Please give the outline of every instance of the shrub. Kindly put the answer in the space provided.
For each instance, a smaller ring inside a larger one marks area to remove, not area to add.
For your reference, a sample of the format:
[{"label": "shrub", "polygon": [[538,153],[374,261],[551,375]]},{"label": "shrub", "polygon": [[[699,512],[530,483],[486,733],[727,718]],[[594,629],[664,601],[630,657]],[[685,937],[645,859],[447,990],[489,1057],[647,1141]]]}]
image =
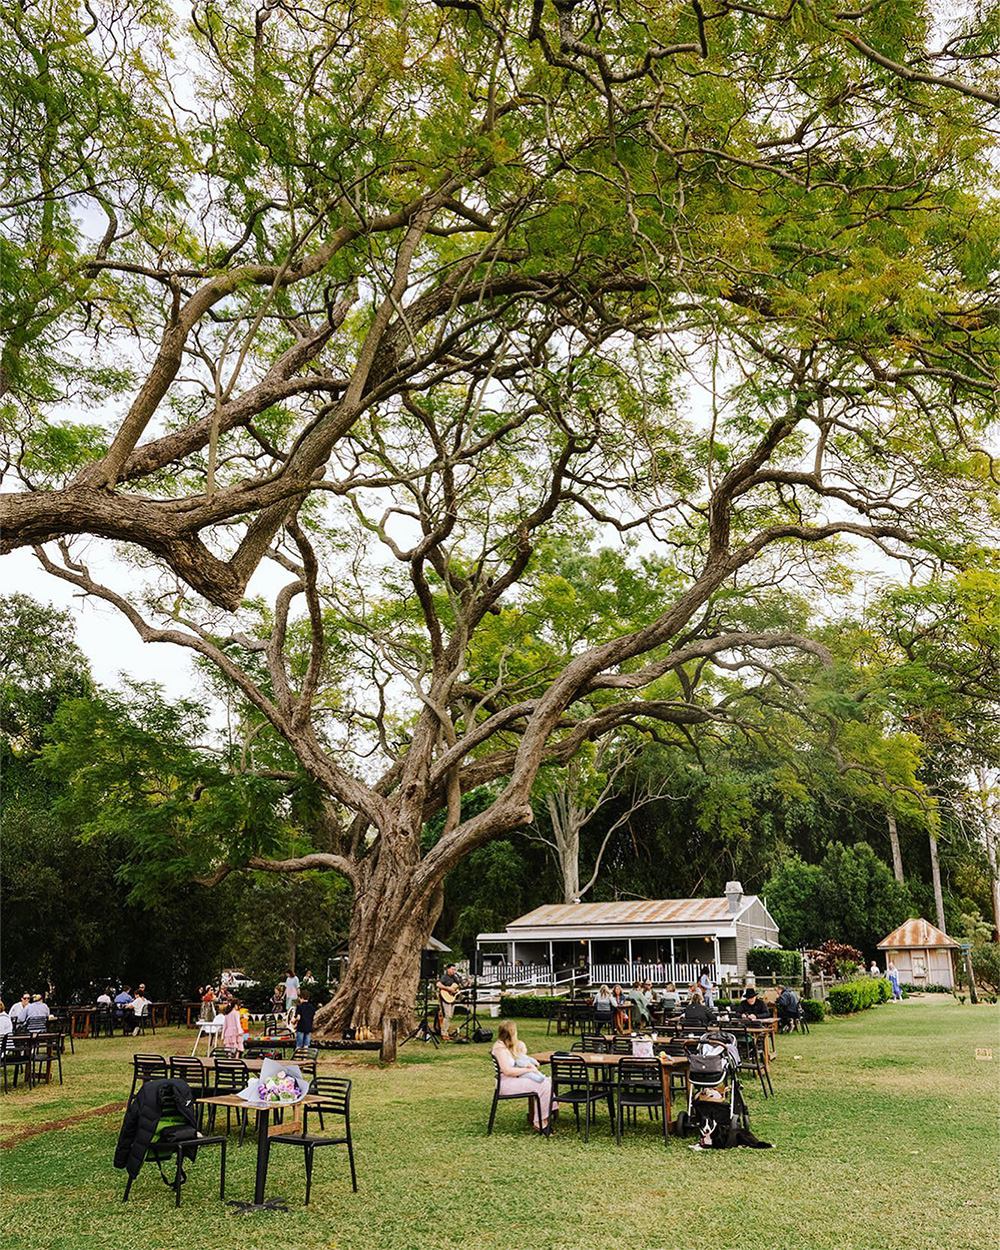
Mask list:
[{"label": "shrub", "polygon": [[524,995],[526,996],[502,996],[500,1002],[500,1013],[502,1017],[521,1018],[538,1018],[547,1019],[555,1016],[557,1007],[566,1000],[541,996]]},{"label": "shrub", "polygon": [[783,976],[800,980],[802,966],[800,954],[796,951],[783,950],[764,947],[754,947],[747,951],[747,969],[756,975],[769,976]]},{"label": "shrub", "polygon": [[910,983],[901,983],[901,988],[904,992],[911,993],[937,993],[952,994],[951,988],[938,984],[929,984],[920,986]]},{"label": "shrub", "polygon": [[853,975],[856,971],[858,965],[863,963],[862,952],[853,947],[836,941],[827,941],[822,947],[809,953],[810,961],[815,968],[822,971],[827,975],[833,976],[838,963],[850,964],[849,975]]},{"label": "shrub", "polygon": [[804,1017],[808,1023],[818,1023],[823,1021],[825,1016],[825,1010],[824,1003],[818,1000],[810,999],[802,999],[801,1004]]},{"label": "shrub", "polygon": [[861,978],[833,987],[829,992],[828,999],[831,1010],[834,1014],[846,1014],[865,1009],[887,1000],[892,990],[885,978]]}]

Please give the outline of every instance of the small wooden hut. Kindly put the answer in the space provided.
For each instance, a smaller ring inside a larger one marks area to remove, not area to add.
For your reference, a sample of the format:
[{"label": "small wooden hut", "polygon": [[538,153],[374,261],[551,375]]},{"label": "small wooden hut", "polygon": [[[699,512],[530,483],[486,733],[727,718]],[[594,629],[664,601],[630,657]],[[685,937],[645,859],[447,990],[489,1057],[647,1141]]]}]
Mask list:
[{"label": "small wooden hut", "polygon": [[892,932],[878,944],[878,949],[885,952],[885,962],[894,961],[898,970],[900,982],[920,987],[931,984],[954,988],[955,980],[953,953],[961,949],[957,942],[925,919],[917,918],[908,920]]}]

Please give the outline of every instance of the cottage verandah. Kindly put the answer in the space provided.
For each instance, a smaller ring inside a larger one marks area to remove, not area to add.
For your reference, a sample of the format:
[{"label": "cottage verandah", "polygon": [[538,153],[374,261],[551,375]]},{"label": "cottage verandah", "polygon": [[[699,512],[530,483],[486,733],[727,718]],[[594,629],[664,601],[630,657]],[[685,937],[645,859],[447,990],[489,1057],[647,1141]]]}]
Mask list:
[{"label": "cottage verandah", "polygon": [[503,933],[481,933],[476,940],[483,980],[489,983],[554,985],[583,982],[590,985],[628,983],[640,979],[659,984],[692,982],[707,965],[713,980],[746,974],[746,950],[755,945],[778,946],[778,927],[760,897],[743,894],[740,882],[729,882],[724,896],[704,899],[647,900],[545,905],[509,923]]}]

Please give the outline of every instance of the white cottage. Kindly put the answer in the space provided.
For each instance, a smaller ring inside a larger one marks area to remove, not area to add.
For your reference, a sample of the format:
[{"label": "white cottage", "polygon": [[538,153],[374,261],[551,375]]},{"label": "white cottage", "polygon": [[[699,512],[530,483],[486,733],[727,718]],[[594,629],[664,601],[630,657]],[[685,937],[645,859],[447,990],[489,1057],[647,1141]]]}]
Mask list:
[{"label": "white cottage", "polygon": [[761,897],[743,894],[741,882],[729,882],[724,897],[709,898],[545,905],[509,923],[503,933],[479,933],[476,945],[484,978],[493,982],[550,984],[576,978],[593,985],[632,982],[638,978],[659,984],[691,982],[706,964],[713,979],[746,974],[746,953],[751,946],[778,946],[778,927]]},{"label": "white cottage", "polygon": [[954,988],[955,980],[953,953],[960,949],[960,944],[922,917],[906,921],[878,944],[878,949],[885,952],[886,964],[890,959],[896,963],[900,982],[921,987],[929,983]]}]

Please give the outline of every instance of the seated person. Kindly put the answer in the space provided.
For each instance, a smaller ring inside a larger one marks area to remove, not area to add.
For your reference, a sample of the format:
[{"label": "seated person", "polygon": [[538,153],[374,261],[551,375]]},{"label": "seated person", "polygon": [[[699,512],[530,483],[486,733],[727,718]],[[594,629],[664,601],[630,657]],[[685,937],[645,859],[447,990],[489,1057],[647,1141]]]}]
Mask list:
[{"label": "seated person", "polygon": [[665,990],[660,995],[660,1001],[663,1006],[669,1009],[672,1009],[680,1005],[680,994],[677,992],[675,984],[671,982],[667,985]]},{"label": "seated person", "polygon": [[534,1126],[539,1132],[548,1133],[551,1112],[558,1108],[552,1097],[551,1079],[529,1067],[520,1066],[515,1062],[520,1051],[516,1022],[502,1019],[498,1027],[498,1039],[491,1052],[499,1070],[500,1078],[500,1094],[513,1095],[530,1092],[538,1097],[529,1101]]},{"label": "seated person", "polygon": [[636,981],[634,985],[626,994],[626,998],[634,1004],[640,1017],[640,1021],[646,1023],[650,1022],[649,1004],[646,996],[642,989],[641,982]]},{"label": "seated person", "polygon": [[790,988],[779,984],[777,997],[775,1004],[778,1014],[779,1024],[787,1024],[801,1016],[801,1008],[798,997]]},{"label": "seated person", "polygon": [[766,1002],[757,995],[755,987],[751,986],[746,989],[744,997],[736,1007],[736,1015],[750,1018],[771,1020],[772,1016],[770,1008]]},{"label": "seated person", "polygon": [[598,1026],[605,1026],[611,1029],[614,1009],[617,1005],[617,1001],[607,984],[602,984],[595,995],[593,1003]]},{"label": "seated person", "polygon": [[691,991],[681,1019],[685,1024],[702,1025],[706,1026],[712,1023],[713,1015],[703,1003],[700,991],[694,987]]}]

